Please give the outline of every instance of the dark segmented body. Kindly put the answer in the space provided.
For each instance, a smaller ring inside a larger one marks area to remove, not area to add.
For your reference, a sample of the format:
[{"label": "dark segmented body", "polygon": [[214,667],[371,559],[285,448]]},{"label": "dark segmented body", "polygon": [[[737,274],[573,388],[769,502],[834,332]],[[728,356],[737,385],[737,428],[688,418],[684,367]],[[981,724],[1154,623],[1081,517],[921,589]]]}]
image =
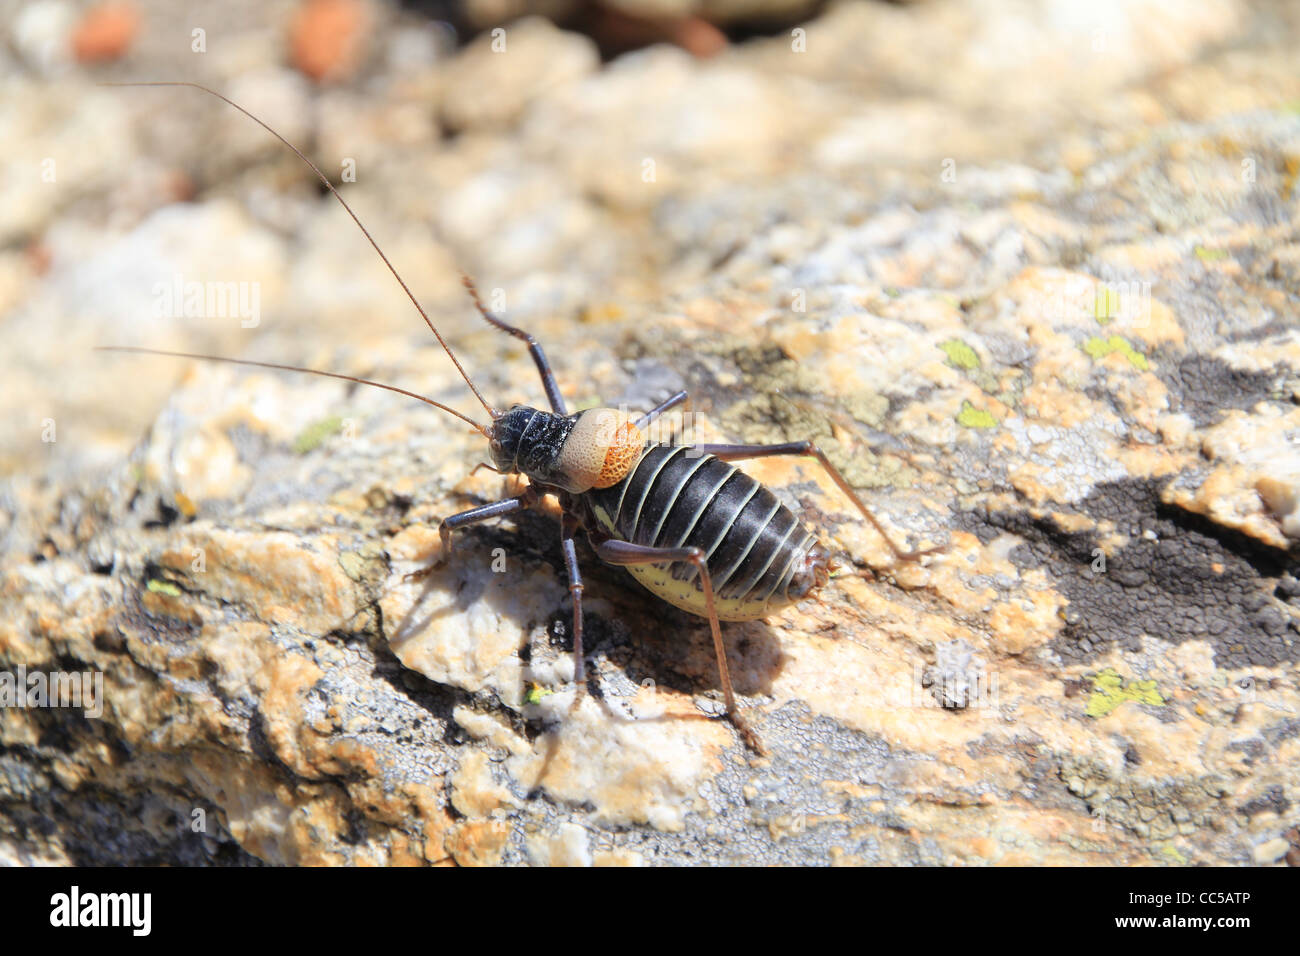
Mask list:
[{"label": "dark segmented body", "polygon": [[[705,553],[721,619],[754,620],[802,599],[815,581],[809,563],[817,539],[769,490],[731,464],[685,446],[649,445],[626,478],[608,489],[587,491],[582,495],[600,531],[611,537],[642,545],[667,548],[696,547]],[[672,564],[628,568],[642,583],[665,600],[694,613],[704,614],[704,599],[696,568],[686,561]]]}]

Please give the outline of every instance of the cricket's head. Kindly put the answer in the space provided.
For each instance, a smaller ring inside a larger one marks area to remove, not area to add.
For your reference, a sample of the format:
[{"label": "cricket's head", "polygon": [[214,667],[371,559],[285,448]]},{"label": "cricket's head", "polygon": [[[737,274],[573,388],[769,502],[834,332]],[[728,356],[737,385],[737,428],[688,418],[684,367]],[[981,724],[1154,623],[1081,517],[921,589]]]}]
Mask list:
[{"label": "cricket's head", "polygon": [[623,480],[638,460],[645,445],[644,435],[623,411],[606,408],[589,409],[567,417],[525,406],[517,405],[497,417],[490,429],[489,440],[495,468],[505,473],[522,473],[542,484],[558,487],[577,495],[593,488],[607,488]]},{"label": "cricket's head", "polygon": [[522,405],[515,405],[494,419],[489,429],[489,445],[494,467],[501,472],[511,474],[518,473],[523,470],[519,463],[521,445],[526,431],[537,415],[542,414],[538,409]]}]

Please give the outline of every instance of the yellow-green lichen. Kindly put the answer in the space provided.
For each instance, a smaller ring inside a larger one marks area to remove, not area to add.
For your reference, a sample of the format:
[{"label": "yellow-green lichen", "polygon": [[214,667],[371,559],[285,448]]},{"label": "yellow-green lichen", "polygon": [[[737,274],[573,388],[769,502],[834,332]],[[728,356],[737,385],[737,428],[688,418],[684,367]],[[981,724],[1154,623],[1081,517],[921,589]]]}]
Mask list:
[{"label": "yellow-green lichen", "polygon": [[153,593],[161,594],[170,597],[176,598],[181,596],[182,592],[177,586],[169,582],[158,579],[150,579],[147,583],[147,590]]},{"label": "yellow-green lichen", "polygon": [[385,576],[387,568],[383,549],[371,542],[362,546],[356,551],[341,551],[338,558],[339,566],[350,579],[359,583],[377,582]]},{"label": "yellow-green lichen", "polygon": [[1146,356],[1134,349],[1132,345],[1124,337],[1116,335],[1105,339],[1095,336],[1088,339],[1083,346],[1085,353],[1095,360],[1099,360],[1109,355],[1117,352],[1123,355],[1133,367],[1145,371],[1150,367]]},{"label": "yellow-green lichen", "polygon": [[1127,701],[1133,701],[1154,706],[1163,706],[1166,702],[1159,692],[1155,680],[1138,680],[1126,681],[1114,668],[1109,668],[1089,678],[1093,685],[1093,692],[1089,698],[1085,712],[1087,716],[1095,718],[1105,717]]},{"label": "yellow-green lichen", "polygon": [[544,697],[552,695],[554,692],[543,688],[536,684],[532,684],[526,693],[524,699],[524,704],[537,705]]},{"label": "yellow-green lichen", "polygon": [[332,416],[316,422],[306,427],[294,440],[293,449],[297,454],[306,454],[314,450],[324,443],[328,438],[338,433],[342,428],[342,419],[336,416]]},{"label": "yellow-green lichen", "polygon": [[964,401],[963,406],[956,418],[959,425],[969,428],[993,428],[997,426],[998,420],[992,413],[975,408],[969,401]]},{"label": "yellow-green lichen", "polygon": [[1175,846],[1171,843],[1165,843],[1158,846],[1157,849],[1161,856],[1173,865],[1184,866],[1189,863],[1188,858]]},{"label": "yellow-green lichen", "polygon": [[354,552],[341,552],[338,561],[341,568],[348,577],[355,581],[361,581],[366,563],[365,558]]},{"label": "yellow-green lichen", "polygon": [[1106,285],[1098,286],[1094,302],[1094,316],[1097,322],[1104,326],[1117,317],[1122,306],[1121,299],[1118,291]]},{"label": "yellow-green lichen", "polygon": [[1215,249],[1200,245],[1197,245],[1194,250],[1196,256],[1203,262],[1211,262],[1220,261],[1227,258],[1229,254],[1227,250],[1223,249]]},{"label": "yellow-green lichen", "polygon": [[979,368],[981,363],[977,353],[969,345],[958,339],[951,339],[939,344],[939,349],[944,352],[950,364],[954,367],[969,371]]}]

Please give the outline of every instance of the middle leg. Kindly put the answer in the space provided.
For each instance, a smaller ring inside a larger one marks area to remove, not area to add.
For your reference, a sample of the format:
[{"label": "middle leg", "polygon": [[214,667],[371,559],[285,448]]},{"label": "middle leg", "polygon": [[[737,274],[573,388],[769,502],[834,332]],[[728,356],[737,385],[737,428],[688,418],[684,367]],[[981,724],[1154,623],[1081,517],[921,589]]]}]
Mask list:
[{"label": "middle leg", "polygon": [[575,534],[580,526],[578,520],[569,513],[565,513],[562,520],[561,544],[566,568],[573,609],[573,635],[574,679],[576,686],[575,701],[583,696],[586,690],[585,663],[583,639],[583,619],[582,602],[583,584],[577,560],[574,539]]},{"label": "middle leg", "polygon": [[681,390],[660,404],[636,419],[635,424],[637,428],[644,428],[669,410],[686,401],[688,397],[687,391]]}]

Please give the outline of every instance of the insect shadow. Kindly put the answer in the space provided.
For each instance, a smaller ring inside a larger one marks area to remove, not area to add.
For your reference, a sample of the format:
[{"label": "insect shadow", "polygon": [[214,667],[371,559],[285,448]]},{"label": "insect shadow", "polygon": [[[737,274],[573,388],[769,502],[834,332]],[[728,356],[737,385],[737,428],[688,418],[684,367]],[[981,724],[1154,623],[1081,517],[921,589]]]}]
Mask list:
[{"label": "insect shadow", "polygon": [[[609,719],[626,723],[716,719],[716,715],[703,712],[632,713],[629,702],[640,687],[653,686],[689,697],[721,690],[708,623],[662,602],[592,556],[585,574],[603,600],[588,603],[587,633],[595,638],[585,648],[587,657],[599,662],[587,689]],[[561,582],[565,566],[553,560],[554,519],[529,511],[513,517],[516,526],[479,527],[468,530],[457,540],[456,561],[420,573],[420,581],[404,584],[419,591],[386,640],[399,658],[403,649],[422,638],[440,622],[467,615],[477,606],[516,624],[521,634],[534,633],[515,652],[527,663],[539,652],[539,642],[568,644],[569,634],[561,632],[570,611],[568,596],[559,596],[549,612],[529,600],[520,600],[520,589],[529,586],[520,571],[550,564]],[[738,665],[732,675],[735,690],[746,697],[767,696],[787,660],[777,633],[763,620],[723,624],[723,639]],[[483,574],[503,546],[510,555],[504,571]],[[537,626],[544,624],[546,637],[536,635]]]}]

